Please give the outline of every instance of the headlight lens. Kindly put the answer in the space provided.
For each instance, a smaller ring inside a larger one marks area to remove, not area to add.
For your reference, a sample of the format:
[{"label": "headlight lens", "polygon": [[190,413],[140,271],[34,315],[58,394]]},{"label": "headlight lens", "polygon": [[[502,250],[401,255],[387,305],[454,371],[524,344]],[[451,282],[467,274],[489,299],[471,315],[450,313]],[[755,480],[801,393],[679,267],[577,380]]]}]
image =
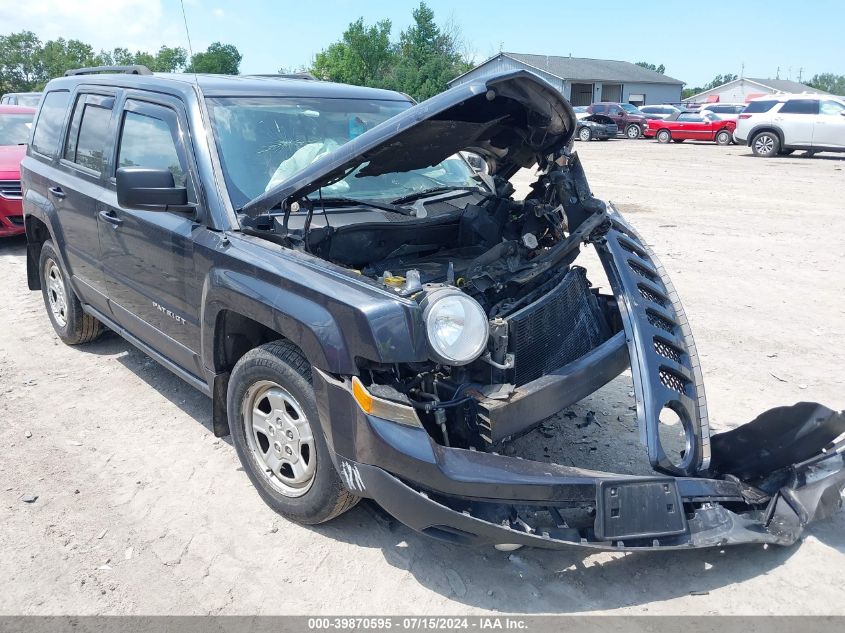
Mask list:
[{"label": "headlight lens", "polygon": [[429,346],[434,359],[445,364],[454,365],[464,365],[476,359],[485,349],[489,333],[489,325],[484,311],[476,301],[458,290],[444,289],[432,292],[425,300],[424,317]]}]

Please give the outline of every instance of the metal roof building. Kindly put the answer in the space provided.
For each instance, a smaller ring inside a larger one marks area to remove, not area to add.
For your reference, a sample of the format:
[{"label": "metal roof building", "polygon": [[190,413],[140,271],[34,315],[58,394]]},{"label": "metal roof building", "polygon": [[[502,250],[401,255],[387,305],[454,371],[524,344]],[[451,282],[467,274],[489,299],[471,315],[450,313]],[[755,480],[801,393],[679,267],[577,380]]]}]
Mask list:
[{"label": "metal roof building", "polygon": [[449,82],[450,87],[496,72],[520,69],[532,71],[553,85],[574,105],[586,105],[598,101],[630,102],[638,105],[673,102],[680,102],[683,82],[673,78],[625,61],[501,52],[479,64],[469,71]]},{"label": "metal roof building", "polygon": [[684,100],[688,103],[722,102],[727,103],[743,103],[753,98],[769,94],[784,93],[801,93],[830,94],[795,81],[779,79],[766,79],[742,77],[694,95]]}]

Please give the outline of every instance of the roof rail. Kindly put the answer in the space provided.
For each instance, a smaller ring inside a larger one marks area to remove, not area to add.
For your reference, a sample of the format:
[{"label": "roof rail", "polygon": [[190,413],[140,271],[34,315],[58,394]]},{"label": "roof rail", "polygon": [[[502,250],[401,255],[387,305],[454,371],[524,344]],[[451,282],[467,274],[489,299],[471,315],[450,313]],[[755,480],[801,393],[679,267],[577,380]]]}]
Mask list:
[{"label": "roof rail", "polygon": [[116,65],[112,66],[104,66],[90,67],[68,70],[64,74],[64,76],[69,76],[86,75],[104,73],[118,73],[140,75],[152,75],[150,69],[142,65]]},{"label": "roof rail", "polygon": [[262,78],[300,79],[305,80],[311,80],[318,81],[317,77],[309,72],[303,71],[304,72],[288,73],[255,74],[247,75],[251,77]]}]

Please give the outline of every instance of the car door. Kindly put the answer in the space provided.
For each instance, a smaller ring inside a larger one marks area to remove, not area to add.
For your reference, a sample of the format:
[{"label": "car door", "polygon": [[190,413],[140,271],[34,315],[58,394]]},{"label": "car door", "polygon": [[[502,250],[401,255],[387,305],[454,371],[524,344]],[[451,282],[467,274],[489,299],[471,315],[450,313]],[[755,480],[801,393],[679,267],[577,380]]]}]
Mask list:
[{"label": "car door", "polygon": [[783,143],[788,146],[801,146],[808,147],[812,145],[814,130],[814,124],[818,117],[819,109],[819,99],[796,99],[787,100],[773,116],[773,120],[781,129],[783,133]]},{"label": "car door", "polygon": [[838,149],[845,149],[845,104],[832,100],[821,100],[819,115],[815,118],[812,143],[813,147],[822,147]]},{"label": "car door", "polygon": [[701,126],[704,121],[703,117],[695,113],[680,113],[677,118],[672,129],[672,137],[678,139],[688,139],[693,140],[702,139]]},{"label": "car door", "polygon": [[102,310],[107,308],[107,291],[100,261],[100,248],[97,215],[97,206],[103,194],[104,174],[107,164],[106,158],[113,148],[113,113],[116,91],[104,90],[89,91],[81,89],[76,95],[61,154],[52,184],[47,193],[57,212],[63,236],[64,256],[76,289],[82,301]]},{"label": "car door", "polygon": [[116,150],[105,197],[98,214],[103,266],[107,281],[110,306],[113,315],[129,332],[193,375],[201,376],[199,313],[201,286],[195,274],[194,255],[194,238],[198,231],[206,230],[195,218],[194,212],[146,211],[125,209],[118,205],[115,181],[116,168],[132,166],[170,169],[178,186],[187,186],[191,202],[196,202],[197,184],[189,145],[186,120],[181,102],[161,96],[150,102],[145,94],[128,92],[118,117]]},{"label": "car door", "polygon": [[609,105],[607,111],[607,115],[611,117],[616,124],[620,132],[624,132],[626,126],[627,118],[626,113],[623,108],[613,105]]}]

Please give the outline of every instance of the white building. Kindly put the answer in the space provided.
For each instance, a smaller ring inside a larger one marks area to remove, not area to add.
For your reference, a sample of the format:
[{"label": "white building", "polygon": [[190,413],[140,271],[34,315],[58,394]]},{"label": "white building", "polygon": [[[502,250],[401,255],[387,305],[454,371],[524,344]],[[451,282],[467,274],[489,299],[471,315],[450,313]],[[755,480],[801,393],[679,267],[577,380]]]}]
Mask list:
[{"label": "white building", "polygon": [[687,103],[744,103],[756,97],[780,93],[803,93],[830,94],[792,80],[772,79],[764,79],[744,77],[726,83],[706,91],[693,95],[683,101]]}]

